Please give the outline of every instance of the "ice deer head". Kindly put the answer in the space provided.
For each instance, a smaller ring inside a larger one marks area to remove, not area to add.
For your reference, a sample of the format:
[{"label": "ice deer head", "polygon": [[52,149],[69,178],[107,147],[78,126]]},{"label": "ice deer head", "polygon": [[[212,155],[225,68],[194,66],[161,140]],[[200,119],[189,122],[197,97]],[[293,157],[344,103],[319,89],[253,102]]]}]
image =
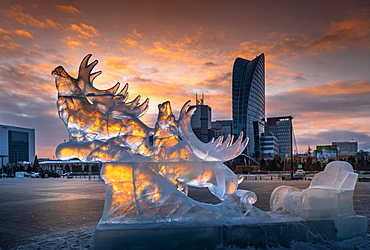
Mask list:
[{"label": "ice deer head", "polygon": [[82,61],[79,67],[78,77],[76,79],[72,77],[66,72],[62,66],[55,68],[52,73],[56,80],[56,85],[59,97],[63,96],[88,98],[86,99],[104,114],[111,117],[119,119],[136,118],[142,116],[147,111],[148,107],[149,99],[147,99],[141,104],[139,104],[140,96],[137,96],[132,102],[126,102],[128,95],[128,83],[123,87],[121,91],[118,91],[120,87],[120,83],[115,84],[112,88],[104,90],[99,90],[93,86],[93,80],[103,72],[100,71],[91,73],[94,67],[97,65],[98,61],[96,60],[89,64],[88,61],[92,55],[88,54]]}]

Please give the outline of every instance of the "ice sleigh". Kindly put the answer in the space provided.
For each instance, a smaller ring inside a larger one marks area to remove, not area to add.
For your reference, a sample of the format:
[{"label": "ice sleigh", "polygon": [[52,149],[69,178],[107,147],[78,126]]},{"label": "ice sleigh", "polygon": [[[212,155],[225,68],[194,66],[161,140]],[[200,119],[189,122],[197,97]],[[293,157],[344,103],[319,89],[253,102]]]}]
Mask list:
[{"label": "ice sleigh", "polygon": [[270,198],[270,207],[272,212],[279,213],[284,213],[299,216],[306,220],[330,219],[334,220],[338,231],[337,236],[338,240],[351,238],[353,237],[366,235],[367,229],[367,217],[356,215],[353,206],[353,196],[358,174],[353,172],[353,167],[347,162],[339,161],[335,161],[328,164],[323,171],[315,175],[310,186],[306,189],[300,189],[289,186],[280,186],[274,189]]}]

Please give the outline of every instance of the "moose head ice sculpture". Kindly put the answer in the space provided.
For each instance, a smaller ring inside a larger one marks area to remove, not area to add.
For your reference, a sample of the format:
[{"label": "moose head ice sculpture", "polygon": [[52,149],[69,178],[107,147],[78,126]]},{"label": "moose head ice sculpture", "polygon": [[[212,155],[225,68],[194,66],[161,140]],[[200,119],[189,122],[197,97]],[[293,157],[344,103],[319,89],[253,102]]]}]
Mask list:
[{"label": "moose head ice sculpture", "polygon": [[[257,197],[253,192],[238,189],[238,177],[222,163],[239,155],[247,145],[248,137],[243,142],[243,133],[232,145],[233,139],[230,134],[223,143],[223,136],[208,143],[201,142],[193,133],[190,122],[195,109],[190,107],[190,100],[182,107],[178,121],[174,116],[169,101],[158,105],[159,109],[158,119],[154,128],[150,128],[138,119],[148,110],[148,99],[139,105],[140,95],[130,102],[126,102],[128,95],[128,83],[119,92],[120,84],[106,90],[97,90],[91,82],[102,72],[90,73],[99,61],[87,62],[92,55],[87,55],[80,64],[78,78],[74,79],[60,66],[52,71],[58,92],[57,104],[59,115],[69,132],[70,140],[59,145],[56,150],[57,157],[62,160],[78,158],[84,161],[103,161],[101,174],[107,186],[106,199],[103,215],[100,223],[130,223],[210,220],[226,218],[240,218],[248,215]],[[195,201],[187,196],[187,185],[206,187],[223,202],[216,205],[206,204]]]}]

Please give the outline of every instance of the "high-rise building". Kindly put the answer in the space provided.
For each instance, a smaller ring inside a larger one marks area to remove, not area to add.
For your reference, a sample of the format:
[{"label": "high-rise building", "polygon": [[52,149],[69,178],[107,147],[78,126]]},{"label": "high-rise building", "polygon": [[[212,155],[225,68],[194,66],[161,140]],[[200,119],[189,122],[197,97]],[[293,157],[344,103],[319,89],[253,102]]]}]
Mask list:
[{"label": "high-rise building", "polygon": [[204,142],[208,142],[210,140],[211,120],[211,107],[208,107],[210,106],[204,104],[204,96],[203,94],[201,99],[198,99],[197,95],[196,97],[196,105],[190,107],[196,107],[196,110],[193,115],[191,119],[191,125],[194,133],[200,140]]},{"label": "high-rise building", "polygon": [[17,127],[5,125],[0,125],[0,154],[1,160],[0,164],[5,165],[9,163],[14,163],[22,161],[30,162],[34,160],[35,154],[35,130],[33,129]]},{"label": "high-rise building", "polygon": [[246,59],[238,58],[234,62],[232,78],[232,102],[233,124],[233,133],[236,139],[242,130],[245,136],[249,137],[249,142],[244,153],[253,158],[259,158],[260,149],[259,140],[260,135],[264,132],[265,110],[265,63],[264,54],[261,54],[251,61]]},{"label": "high-rise building", "polygon": [[265,129],[266,134],[272,134],[277,138],[279,147],[279,155],[281,159],[285,159],[285,157],[290,156],[292,153],[292,149],[293,143],[292,138],[293,132],[292,121],[293,117],[291,116],[284,116],[282,117],[277,117],[267,118]]}]

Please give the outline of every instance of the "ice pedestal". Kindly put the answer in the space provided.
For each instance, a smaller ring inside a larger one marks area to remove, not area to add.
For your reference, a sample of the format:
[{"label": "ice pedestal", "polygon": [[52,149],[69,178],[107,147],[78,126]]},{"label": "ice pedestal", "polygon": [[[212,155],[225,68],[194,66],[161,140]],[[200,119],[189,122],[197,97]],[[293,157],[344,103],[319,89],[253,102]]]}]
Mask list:
[{"label": "ice pedestal", "polygon": [[289,216],[272,216],[271,218],[265,219],[246,219],[203,223],[162,223],[126,225],[127,224],[105,225],[98,225],[95,235],[94,245],[95,249],[206,249],[221,249],[228,248],[245,249],[249,247],[260,248],[285,247],[290,248],[292,241],[299,242],[321,243],[338,240],[338,227],[333,220],[312,220],[308,221]]}]

